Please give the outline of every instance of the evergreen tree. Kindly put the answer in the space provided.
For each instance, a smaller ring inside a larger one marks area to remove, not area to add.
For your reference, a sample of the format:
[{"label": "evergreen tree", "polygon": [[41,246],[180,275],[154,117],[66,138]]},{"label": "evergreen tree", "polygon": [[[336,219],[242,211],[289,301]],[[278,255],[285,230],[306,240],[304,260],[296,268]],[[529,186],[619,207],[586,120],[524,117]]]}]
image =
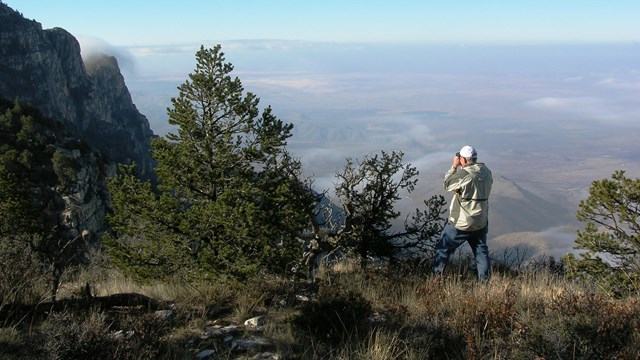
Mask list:
[{"label": "evergreen tree", "polygon": [[435,196],[424,202],[428,209],[418,210],[406,219],[403,225],[394,224],[401,214],[396,208],[396,202],[401,199],[400,191],[410,193],[416,188],[418,172],[416,168],[402,162],[403,152],[389,152],[382,151],[381,155],[367,156],[356,165],[351,159],[347,159],[347,163],[343,171],[337,174],[336,194],[339,199],[345,217],[344,226],[338,233],[339,242],[359,257],[362,269],[367,267],[369,257],[385,257],[393,261],[401,250],[425,252],[433,245],[434,237],[438,235],[443,228],[444,220],[441,216],[444,211],[445,199],[441,196]]},{"label": "evergreen tree", "polygon": [[110,219],[116,233],[106,240],[117,262],[133,273],[143,277],[167,275],[181,269],[189,276],[219,276],[228,275],[240,278],[260,270],[282,272],[299,254],[296,236],[308,223],[314,200],[307,184],[300,180],[301,164],[286,151],[286,141],[291,135],[292,125],[284,123],[273,115],[271,108],[267,107],[260,113],[258,97],[248,91],[246,95],[239,79],[229,76],[234,67],[226,61],[219,45],[211,49],[201,48],[196,54],[196,69],[179,88],[179,97],[171,99],[172,107],[168,109],[169,123],[178,127],[177,132],[154,140],[152,151],[157,163],[158,186],[157,191],[148,184],[137,183],[130,168],[112,182],[114,216]]},{"label": "evergreen tree", "polygon": [[580,202],[577,214],[577,219],[586,223],[585,228],[578,232],[575,249],[580,250],[577,257],[573,253],[565,256],[564,261],[568,268],[567,273],[570,277],[582,279],[598,285],[607,290],[619,295],[629,291],[638,292],[640,284],[640,224],[637,219],[640,214],[640,179],[631,179],[626,176],[624,171],[619,170],[613,173],[611,179],[605,179],[594,181],[590,188],[588,198]]},{"label": "evergreen tree", "polygon": [[31,290],[42,277],[40,257],[35,253],[30,245],[33,237],[40,233],[38,225],[38,216],[35,206],[32,202],[28,189],[23,181],[19,181],[15,173],[8,170],[6,164],[0,162],[0,296],[0,304],[29,301]]},{"label": "evergreen tree", "polygon": [[[0,289],[5,294],[13,294],[14,299],[18,299],[25,290],[32,288],[36,279],[47,278],[52,299],[55,300],[58,287],[62,276],[68,268],[78,264],[79,257],[87,249],[79,237],[69,238],[59,220],[60,212],[64,205],[60,191],[65,183],[70,183],[76,170],[64,165],[68,161],[61,156],[63,150],[68,151],[78,146],[85,148],[84,144],[71,140],[68,145],[60,143],[60,139],[70,139],[59,124],[45,118],[34,108],[21,105],[18,101],[11,103],[5,100],[0,100],[0,276]],[[63,170],[67,179],[63,179],[56,173]]]}]

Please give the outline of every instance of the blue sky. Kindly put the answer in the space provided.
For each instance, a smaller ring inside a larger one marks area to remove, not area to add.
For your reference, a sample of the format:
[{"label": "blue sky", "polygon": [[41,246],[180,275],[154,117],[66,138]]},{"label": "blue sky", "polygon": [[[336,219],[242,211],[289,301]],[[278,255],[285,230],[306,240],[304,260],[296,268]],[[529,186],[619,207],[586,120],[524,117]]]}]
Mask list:
[{"label": "blue sky", "polygon": [[25,17],[41,22],[44,28],[62,27],[77,36],[90,36],[100,38],[115,46],[161,45],[208,41],[259,39],[348,42],[492,43],[604,42],[640,42],[640,0],[527,0],[521,1],[487,0],[446,1],[440,0],[421,1],[339,0],[308,1],[290,0],[228,0],[134,1],[130,0],[92,1],[60,0],[3,0],[11,7],[23,13]]}]

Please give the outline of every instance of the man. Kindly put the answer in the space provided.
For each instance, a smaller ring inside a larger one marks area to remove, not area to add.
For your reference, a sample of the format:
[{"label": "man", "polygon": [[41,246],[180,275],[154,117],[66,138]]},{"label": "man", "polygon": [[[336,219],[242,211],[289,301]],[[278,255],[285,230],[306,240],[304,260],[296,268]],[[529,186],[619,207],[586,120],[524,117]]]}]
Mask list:
[{"label": "man", "polygon": [[482,163],[477,163],[477,152],[472,146],[466,145],[454,157],[452,166],[445,175],[444,180],[445,189],[454,193],[450,206],[448,221],[442,232],[437,244],[433,272],[437,274],[442,274],[450,255],[461,245],[465,242],[469,243],[475,258],[477,269],[478,279],[483,282],[488,281],[489,277],[490,264],[487,244],[488,220],[489,205],[488,200],[493,183],[491,171]]}]

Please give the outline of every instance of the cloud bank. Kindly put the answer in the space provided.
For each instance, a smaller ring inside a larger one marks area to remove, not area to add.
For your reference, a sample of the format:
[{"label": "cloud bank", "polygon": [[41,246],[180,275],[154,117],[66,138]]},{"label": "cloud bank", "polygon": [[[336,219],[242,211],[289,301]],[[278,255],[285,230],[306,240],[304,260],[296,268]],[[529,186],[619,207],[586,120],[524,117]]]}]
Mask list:
[{"label": "cloud bank", "polygon": [[123,73],[135,76],[136,70],[136,57],[126,48],[113,46],[101,39],[95,37],[79,36],[77,38],[81,48],[81,55],[84,61],[90,61],[91,57],[101,55],[113,56],[117,59],[119,67]]}]

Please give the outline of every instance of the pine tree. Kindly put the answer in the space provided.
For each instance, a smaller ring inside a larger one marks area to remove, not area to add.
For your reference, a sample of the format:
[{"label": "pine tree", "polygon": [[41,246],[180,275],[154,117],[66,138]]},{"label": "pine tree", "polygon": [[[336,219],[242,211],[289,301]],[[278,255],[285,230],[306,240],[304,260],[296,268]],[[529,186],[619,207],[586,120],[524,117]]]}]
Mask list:
[{"label": "pine tree", "polygon": [[306,183],[300,179],[301,164],[286,151],[286,141],[291,135],[292,126],[276,118],[269,106],[260,112],[258,98],[250,92],[245,93],[240,79],[229,76],[234,67],[226,61],[219,45],[211,49],[201,48],[196,54],[196,69],[179,88],[179,97],[171,99],[172,107],[168,109],[169,123],[178,127],[177,132],[155,140],[152,145],[153,156],[157,161],[158,188],[137,182],[130,167],[111,183],[115,215],[110,219],[116,233],[106,241],[116,259],[124,268],[142,277],[164,276],[181,271],[187,276],[230,276],[241,278],[261,270],[283,272],[292,261],[300,255],[296,235],[307,225],[314,201]]},{"label": "pine tree", "polygon": [[577,214],[578,221],[586,222],[584,229],[578,231],[575,249],[579,250],[577,258],[573,253],[565,256],[564,261],[568,268],[567,272],[571,277],[581,279],[598,285],[606,290],[618,295],[630,292],[638,292],[640,284],[640,224],[637,219],[640,214],[640,179],[631,179],[626,176],[624,171],[620,170],[613,173],[611,179],[605,179],[594,181],[590,188],[588,198],[580,202]]}]

